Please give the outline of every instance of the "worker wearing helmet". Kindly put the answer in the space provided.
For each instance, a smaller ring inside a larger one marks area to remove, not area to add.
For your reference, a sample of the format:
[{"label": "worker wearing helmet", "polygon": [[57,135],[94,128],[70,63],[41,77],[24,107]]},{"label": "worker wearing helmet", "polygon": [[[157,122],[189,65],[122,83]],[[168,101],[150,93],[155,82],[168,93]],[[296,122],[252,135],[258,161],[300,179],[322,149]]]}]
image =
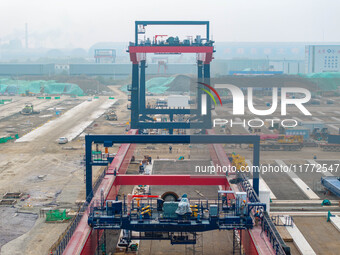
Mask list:
[{"label": "worker wearing helmet", "polygon": [[260,219],[260,215],[258,210],[257,210],[254,216],[255,218],[255,226],[258,226],[258,223]]}]

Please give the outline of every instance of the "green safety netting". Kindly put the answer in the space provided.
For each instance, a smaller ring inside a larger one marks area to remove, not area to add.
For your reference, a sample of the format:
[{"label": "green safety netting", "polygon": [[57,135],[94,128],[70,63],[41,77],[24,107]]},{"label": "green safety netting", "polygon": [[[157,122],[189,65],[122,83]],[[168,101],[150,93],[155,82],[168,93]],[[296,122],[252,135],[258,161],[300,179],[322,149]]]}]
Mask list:
[{"label": "green safety netting", "polygon": [[71,84],[67,83],[66,85],[65,83],[65,94],[70,94],[74,95],[83,96],[84,94],[83,90],[77,85],[75,84]]},{"label": "green safety netting", "polygon": [[20,83],[16,85],[17,90],[17,94],[26,94],[24,93],[28,92],[36,94],[40,93],[41,91],[42,84],[39,82],[20,82]]},{"label": "green safety netting", "polygon": [[11,137],[3,137],[1,138],[0,139],[0,144],[3,143],[9,142],[7,141],[14,139]]},{"label": "green safety netting", "polygon": [[19,137],[18,133],[17,135],[16,133],[14,137],[9,136],[7,137],[1,137],[0,140],[0,144],[3,143],[5,143],[9,141],[14,139],[18,139]]},{"label": "green safety netting", "polygon": [[1,84],[0,85],[0,93],[5,93],[8,86],[9,85]]},{"label": "green safety netting", "polygon": [[46,213],[46,221],[61,221],[70,219],[70,217],[67,217],[66,214],[66,210],[63,210],[62,212],[59,210],[51,210]]},{"label": "green safety netting", "polygon": [[65,85],[64,84],[54,83],[49,83],[51,84],[46,84],[44,87],[44,93],[49,94],[60,94],[64,93],[65,87]]},{"label": "green safety netting", "polygon": [[167,86],[176,78],[174,77],[158,77],[150,79],[146,83],[146,87],[147,91],[153,93],[157,94],[161,94],[165,92],[169,87]]},{"label": "green safety netting", "polygon": [[28,89],[31,93],[37,94],[41,92],[42,85],[43,87],[45,83],[45,81],[34,81],[30,83]]},{"label": "green safety netting", "polygon": [[318,73],[304,74],[300,74],[300,76],[311,81],[316,84],[317,84],[318,88],[324,91],[336,90],[340,85],[340,73],[338,72],[332,72],[328,73]]},{"label": "green safety netting", "polygon": [[44,93],[49,94],[68,94],[81,96],[85,93],[83,91],[79,86],[75,84],[65,83],[49,83],[44,85]]},{"label": "green safety netting", "polygon": [[[146,91],[152,93],[157,94],[161,94],[168,90],[169,89],[168,85],[177,77],[155,77],[157,78],[148,79],[150,80],[146,81]],[[121,90],[127,92],[127,85],[121,88]]]},{"label": "green safety netting", "polygon": [[42,80],[32,81],[16,80],[4,79],[0,79],[0,94],[8,93],[19,94],[33,93],[34,94],[44,93],[47,94],[65,94],[81,96],[85,94],[83,91],[78,85],[69,83],[58,83],[54,81],[44,81]]}]

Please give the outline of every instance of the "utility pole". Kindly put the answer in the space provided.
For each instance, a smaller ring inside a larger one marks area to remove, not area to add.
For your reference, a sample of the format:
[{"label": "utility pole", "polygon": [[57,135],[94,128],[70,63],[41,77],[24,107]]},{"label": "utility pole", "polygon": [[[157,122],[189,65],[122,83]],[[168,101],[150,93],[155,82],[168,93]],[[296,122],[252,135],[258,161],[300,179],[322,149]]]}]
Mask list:
[{"label": "utility pole", "polygon": [[28,48],[28,23],[25,23],[25,46],[27,50]]}]

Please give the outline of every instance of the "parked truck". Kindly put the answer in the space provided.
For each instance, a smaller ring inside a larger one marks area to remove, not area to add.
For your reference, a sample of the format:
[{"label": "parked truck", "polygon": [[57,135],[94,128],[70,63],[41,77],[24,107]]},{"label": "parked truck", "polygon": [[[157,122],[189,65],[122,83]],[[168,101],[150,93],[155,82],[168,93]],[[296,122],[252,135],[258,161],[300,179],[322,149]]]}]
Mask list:
[{"label": "parked truck", "polygon": [[[303,147],[303,136],[301,135],[291,135],[271,134],[264,134],[260,135],[261,140],[260,143],[260,149],[264,151],[297,151],[302,149]],[[251,144],[250,147],[254,147]]]},{"label": "parked truck", "polygon": [[319,145],[320,147],[323,151],[338,152],[340,151],[340,134],[336,135],[328,135],[327,142],[328,143],[322,143]]}]

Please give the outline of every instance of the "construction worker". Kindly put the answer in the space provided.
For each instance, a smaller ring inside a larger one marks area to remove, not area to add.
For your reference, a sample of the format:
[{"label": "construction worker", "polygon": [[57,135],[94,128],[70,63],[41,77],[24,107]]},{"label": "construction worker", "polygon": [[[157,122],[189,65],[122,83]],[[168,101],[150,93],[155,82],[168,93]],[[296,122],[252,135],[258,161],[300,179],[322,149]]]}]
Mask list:
[{"label": "construction worker", "polygon": [[258,210],[257,210],[254,216],[255,218],[255,226],[258,226],[258,223],[260,219],[260,215]]},{"label": "construction worker", "polygon": [[141,163],[140,163],[139,167],[139,171],[140,175],[142,173],[144,173],[144,169],[145,169],[143,164]]},{"label": "construction worker", "polygon": [[243,217],[246,213],[246,200],[244,200],[241,202],[240,211],[240,216]]}]

